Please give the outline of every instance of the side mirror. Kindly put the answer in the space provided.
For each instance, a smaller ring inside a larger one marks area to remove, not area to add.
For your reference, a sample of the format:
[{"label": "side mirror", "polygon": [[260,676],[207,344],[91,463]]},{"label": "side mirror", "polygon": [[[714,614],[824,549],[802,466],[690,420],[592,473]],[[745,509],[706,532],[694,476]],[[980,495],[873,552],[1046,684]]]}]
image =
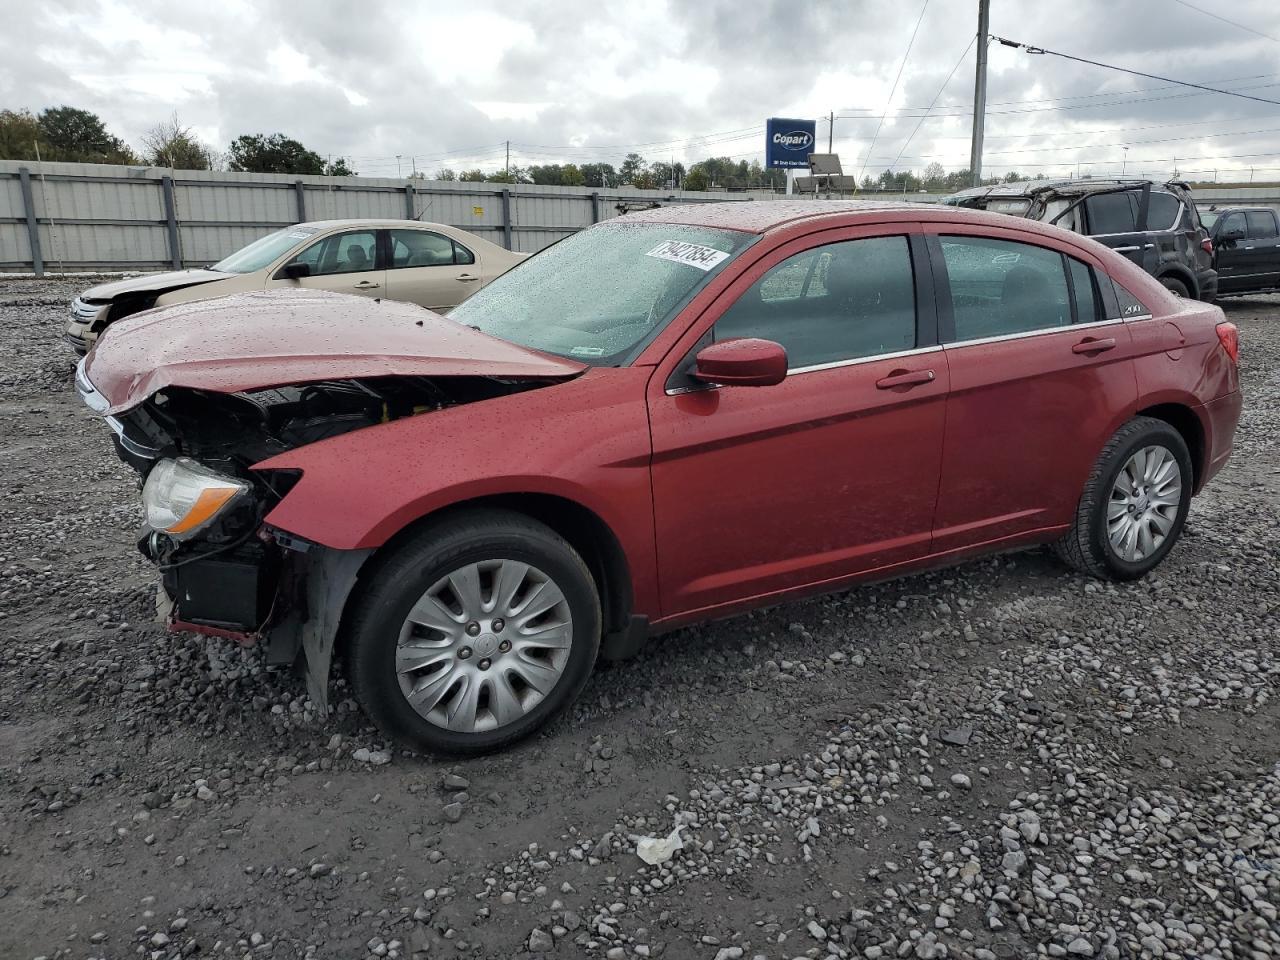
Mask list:
[{"label": "side mirror", "polygon": [[728,386],[768,386],[778,384],[787,376],[788,362],[785,348],[773,341],[754,338],[742,338],[722,341],[707,346],[696,355],[693,376],[700,381]]},{"label": "side mirror", "polygon": [[1221,236],[1220,239],[1230,241],[1237,241],[1245,239],[1245,231],[1237,228],[1225,231]]},{"label": "side mirror", "polygon": [[297,280],[311,276],[311,268],[309,263],[296,261],[287,264],[278,272],[277,277],[294,280]]}]

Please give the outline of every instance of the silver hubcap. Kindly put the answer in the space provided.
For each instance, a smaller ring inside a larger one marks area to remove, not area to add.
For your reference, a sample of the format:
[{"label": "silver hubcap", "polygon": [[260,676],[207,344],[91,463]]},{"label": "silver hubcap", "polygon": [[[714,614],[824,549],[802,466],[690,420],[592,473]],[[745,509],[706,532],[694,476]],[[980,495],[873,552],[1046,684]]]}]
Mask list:
[{"label": "silver hubcap", "polygon": [[1109,500],[1107,520],[1110,544],[1117,555],[1126,562],[1136,562],[1151,556],[1164,543],[1175,522],[1182,496],[1182,484],[1180,468],[1172,453],[1162,446],[1148,446],[1134,452],[1116,478]]},{"label": "silver hubcap", "polygon": [[401,691],[414,710],[430,723],[452,731],[470,733],[494,730],[517,721],[548,696],[562,675],[569,659],[573,633],[572,616],[563,592],[549,576],[529,564],[512,560],[492,560],[469,564],[452,571],[432,585],[415,604],[401,630],[396,650],[396,669]]}]

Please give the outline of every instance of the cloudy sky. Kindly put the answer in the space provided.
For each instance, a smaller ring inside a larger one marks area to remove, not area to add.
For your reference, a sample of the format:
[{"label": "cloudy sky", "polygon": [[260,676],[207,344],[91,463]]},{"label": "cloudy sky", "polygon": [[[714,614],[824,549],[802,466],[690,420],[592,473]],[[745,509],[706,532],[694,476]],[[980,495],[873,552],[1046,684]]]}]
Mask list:
[{"label": "cloudy sky", "polygon": [[[65,103],[93,110],[130,144],[173,112],[219,149],[239,133],[284,131],[322,154],[346,156],[360,173],[395,176],[398,170],[501,166],[506,140],[519,164],[602,160],[617,164],[632,149],[650,160],[762,157],[764,117],[820,117],[818,141],[825,144],[828,112],[835,111],[835,147],[849,171],[967,166],[977,0],[888,0],[628,3],[531,0],[519,3],[241,0],[190,3],[179,0],[0,0],[0,108],[40,109]],[[1258,179],[1280,179],[1280,106],[1195,90],[991,44],[986,172],[1119,172],[1215,171],[1254,171]],[[1280,101],[1280,4],[1273,0],[1078,0],[1068,3],[992,0],[991,33],[1078,56]]]}]

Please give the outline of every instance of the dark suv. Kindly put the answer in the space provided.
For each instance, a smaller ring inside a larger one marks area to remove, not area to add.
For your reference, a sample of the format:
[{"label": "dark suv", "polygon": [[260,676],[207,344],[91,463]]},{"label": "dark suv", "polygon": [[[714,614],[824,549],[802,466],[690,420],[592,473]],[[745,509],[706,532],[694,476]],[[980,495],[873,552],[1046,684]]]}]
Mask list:
[{"label": "dark suv", "polygon": [[1090,237],[1123,254],[1177,295],[1211,302],[1218,293],[1218,275],[1214,268],[1212,243],[1192,200],[1188,184],[1176,181],[1160,184],[1145,180],[1036,180],[985,186],[962,191],[943,199],[942,203],[997,212],[1053,223]]},{"label": "dark suv", "polygon": [[1277,291],[1280,287],[1280,222],[1275,209],[1270,207],[1214,207],[1201,212],[1201,217],[1209,231],[1215,251],[1214,257],[1219,279],[1218,296],[1234,296]]}]

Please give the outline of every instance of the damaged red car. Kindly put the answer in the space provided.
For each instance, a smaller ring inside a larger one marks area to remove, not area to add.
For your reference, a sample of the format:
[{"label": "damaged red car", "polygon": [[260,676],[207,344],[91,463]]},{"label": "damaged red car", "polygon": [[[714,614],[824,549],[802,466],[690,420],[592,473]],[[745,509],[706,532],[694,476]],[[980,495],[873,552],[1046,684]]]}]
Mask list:
[{"label": "damaged red car", "polygon": [[159,569],[171,627],[264,643],[272,664],[304,662],[312,700],[324,705],[331,660],[340,655],[361,706],[391,736],[417,749],[463,755],[498,748],[536,730],[574,701],[598,657],[624,658],[654,633],[764,605],[999,551],[1050,543],[1073,568],[1102,578],[1137,579],[1163,561],[1179,538],[1191,499],[1227,461],[1240,408],[1237,331],[1215,306],[1177,298],[1128,260],[1077,233],[982,212],[905,204],[774,202],[668,206],[591,227],[530,258],[444,317],[404,304],[312,291],[259,292],[154,310],[116,323],[79,367],[78,390],[111,427],[119,455],[141,473],[146,522],[139,545]]}]

